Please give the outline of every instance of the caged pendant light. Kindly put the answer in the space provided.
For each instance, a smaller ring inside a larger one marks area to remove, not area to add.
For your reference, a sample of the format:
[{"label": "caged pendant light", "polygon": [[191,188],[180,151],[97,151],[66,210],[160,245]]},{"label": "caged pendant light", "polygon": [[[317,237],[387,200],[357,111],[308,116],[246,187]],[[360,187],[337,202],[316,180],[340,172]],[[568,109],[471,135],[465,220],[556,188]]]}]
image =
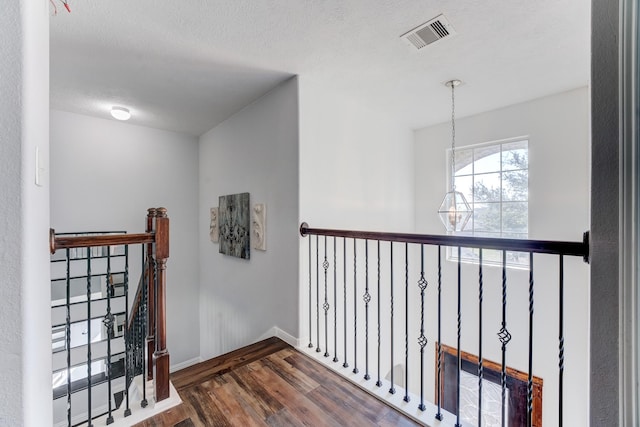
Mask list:
[{"label": "caged pendant light", "polygon": [[451,120],[452,135],[451,152],[451,189],[446,193],[438,211],[439,216],[448,233],[463,230],[467,224],[473,213],[471,208],[463,194],[455,189],[455,91],[455,87],[461,84],[461,81],[455,79],[445,83],[446,86],[451,88],[452,113]]}]

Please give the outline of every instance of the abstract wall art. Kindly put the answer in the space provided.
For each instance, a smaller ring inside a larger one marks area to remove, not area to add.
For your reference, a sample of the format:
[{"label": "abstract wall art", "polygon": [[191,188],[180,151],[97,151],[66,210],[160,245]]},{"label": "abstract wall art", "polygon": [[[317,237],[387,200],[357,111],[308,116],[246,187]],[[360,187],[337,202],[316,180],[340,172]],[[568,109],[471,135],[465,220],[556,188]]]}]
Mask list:
[{"label": "abstract wall art", "polygon": [[219,249],[219,253],[246,259],[250,259],[250,200],[249,193],[219,196],[218,216],[219,238],[220,242]]},{"label": "abstract wall art", "polygon": [[266,208],[265,204],[254,204],[252,211],[252,247],[255,249],[265,251],[266,249]]}]

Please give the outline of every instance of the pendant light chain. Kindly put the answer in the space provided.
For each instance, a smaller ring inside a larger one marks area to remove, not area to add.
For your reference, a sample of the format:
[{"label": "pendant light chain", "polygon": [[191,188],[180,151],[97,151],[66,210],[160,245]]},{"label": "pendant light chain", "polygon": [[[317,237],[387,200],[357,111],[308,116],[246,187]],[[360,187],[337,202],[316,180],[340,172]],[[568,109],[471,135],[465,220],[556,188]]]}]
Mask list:
[{"label": "pendant light chain", "polygon": [[451,98],[452,108],[451,117],[452,139],[451,166],[451,190],[455,192],[455,94],[454,96],[455,90],[455,83],[452,82],[451,87]]},{"label": "pendant light chain", "polygon": [[455,87],[461,84],[461,80],[453,79],[444,84],[451,88],[451,190],[446,193],[438,211],[440,219],[447,230],[447,232],[451,233],[464,230],[466,225],[473,214],[473,210],[469,205],[464,195],[456,190],[455,182],[456,166],[455,152],[456,148],[455,143],[456,136],[455,119]]}]

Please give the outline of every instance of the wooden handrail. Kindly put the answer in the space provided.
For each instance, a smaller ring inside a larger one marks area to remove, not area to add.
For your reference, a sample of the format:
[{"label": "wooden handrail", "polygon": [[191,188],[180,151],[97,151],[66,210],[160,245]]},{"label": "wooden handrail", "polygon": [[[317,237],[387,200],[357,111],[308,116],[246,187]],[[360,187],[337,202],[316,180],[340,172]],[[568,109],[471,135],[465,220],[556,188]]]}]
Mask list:
[{"label": "wooden handrail", "polygon": [[300,228],[300,233],[304,238],[308,235],[316,235],[371,240],[375,240],[408,243],[490,249],[551,254],[557,254],[583,257],[585,262],[589,262],[589,231],[584,233],[582,242],[553,241],[539,240],[498,238],[464,236],[415,234],[345,230],[312,228],[306,223],[301,223]]},{"label": "wooden handrail", "polygon": [[55,236],[55,230],[50,229],[50,251],[52,255],[59,249],[93,247],[122,245],[141,244],[154,243],[155,239],[155,232],[132,234],[112,234],[98,235],[76,236]]}]

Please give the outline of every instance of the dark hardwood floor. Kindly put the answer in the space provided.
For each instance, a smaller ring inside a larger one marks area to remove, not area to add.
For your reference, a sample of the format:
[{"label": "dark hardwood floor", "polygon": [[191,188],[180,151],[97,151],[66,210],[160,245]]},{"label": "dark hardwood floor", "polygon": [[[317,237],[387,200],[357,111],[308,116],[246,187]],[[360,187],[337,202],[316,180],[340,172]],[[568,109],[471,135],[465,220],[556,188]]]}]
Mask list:
[{"label": "dark hardwood floor", "polygon": [[373,397],[277,338],[271,338],[220,357],[201,363],[172,374],[171,379],[181,398],[183,403],[136,425],[136,427],[166,426],[177,427],[212,426],[417,426],[415,422]]}]

